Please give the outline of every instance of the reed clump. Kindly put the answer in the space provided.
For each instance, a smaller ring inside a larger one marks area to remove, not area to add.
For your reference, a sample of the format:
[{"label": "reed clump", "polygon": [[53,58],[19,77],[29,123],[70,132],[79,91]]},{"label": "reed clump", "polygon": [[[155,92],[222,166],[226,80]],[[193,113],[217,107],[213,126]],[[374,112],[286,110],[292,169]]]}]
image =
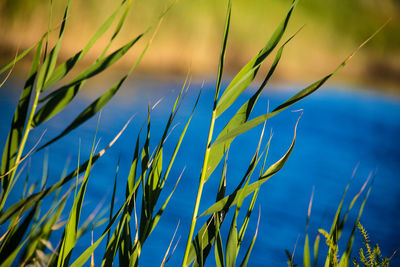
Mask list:
[{"label": "reed clump", "polygon": [[[116,174],[108,218],[87,217],[83,221],[82,207],[94,164],[113,145],[128,126],[130,120],[105,148],[97,148],[97,136],[94,137],[90,156],[73,171],[65,174],[54,184],[46,185],[46,175],[40,187],[30,181],[18,201],[10,201],[10,193],[17,182],[24,162],[36,152],[57,142],[97,114],[116,94],[146,54],[153,39],[151,36],[131,68],[106,91],[80,112],[60,133],[44,144],[39,141],[28,153],[26,144],[31,132],[62,112],[75,98],[89,80],[108,69],[147,35],[155,34],[160,24],[174,3],[161,13],[156,23],[112,52],[108,50],[119,35],[131,6],[132,0],[123,0],[120,5],[104,22],[85,46],[74,55],[63,62],[59,62],[59,54],[68,22],[71,0],[67,4],[54,47],[50,48],[48,40],[54,30],[50,30],[43,35],[36,44],[16,56],[12,62],[1,69],[0,73],[11,73],[14,65],[29,53],[34,53],[30,71],[14,114],[2,157],[1,172],[0,224],[3,230],[0,242],[0,266],[9,266],[15,264],[49,266],[81,266],[96,257],[100,259],[103,266],[111,266],[117,262],[121,266],[138,266],[144,244],[157,226],[181,178],[175,177],[175,187],[167,193],[164,186],[170,175],[177,155],[196,108],[199,95],[177,140],[167,140],[189,84],[187,78],[170,110],[161,138],[155,141],[151,137],[151,110],[149,106],[147,121],[137,135],[128,175],[124,181],[126,188],[123,204],[117,207],[115,201],[117,178]],[[258,99],[274,73],[286,46],[297,33],[283,39],[292,14],[297,4],[296,0],[291,3],[287,13],[266,44],[236,75],[224,89],[222,85],[227,42],[231,23],[232,2],[228,1],[213,107],[210,111],[210,124],[198,185],[197,195],[193,200],[192,221],[187,233],[182,266],[203,266],[213,247],[216,266],[247,266],[257,234],[256,230],[248,247],[242,248],[242,243],[261,186],[283,168],[295,146],[297,121],[291,144],[284,155],[270,166],[265,166],[271,138],[264,144],[264,129],[260,135],[259,144],[239,183],[235,185],[233,192],[227,192],[227,154],[235,138],[260,125],[314,92],[346,65],[354,53],[347,58],[330,73],[302,89],[272,110],[256,117],[251,116]],[[71,78],[65,79],[79,64],[83,58],[98,40],[111,29],[114,21],[118,22],[112,31],[112,37],[93,63]],[[263,75],[263,81],[256,92],[231,116],[225,119],[225,127],[220,131],[216,130],[217,119],[252,85],[257,75]],[[208,179],[220,179],[214,204],[199,215],[199,208],[204,188]],[[102,233],[94,238],[86,249],[72,254],[81,237],[95,228],[102,228]],[[259,68],[274,51],[274,58],[267,72],[262,74]],[[174,142],[173,154],[164,153],[165,142]],[[174,249],[171,242],[161,266],[166,264]],[[48,201],[52,195],[53,199],[49,209],[41,212],[43,200]],[[229,224],[227,240],[223,242],[221,227]],[[338,229],[334,226],[328,235],[333,251],[335,239],[331,236]],[[51,236],[56,231],[62,231],[61,237],[57,242],[51,241]],[[223,172],[220,176],[214,172],[219,163],[223,165]],[[199,217],[208,218],[200,228],[196,227]],[[105,244],[105,250],[100,253],[96,250],[101,243]],[[239,249],[246,250],[245,256],[239,260]],[[66,208],[68,198],[73,198],[72,207]],[[229,212],[233,213],[232,219],[224,224]],[[245,218],[239,223],[239,214],[244,212]],[[150,140],[158,145],[152,151]],[[246,206],[244,200],[251,197],[250,203]],[[259,173],[254,173],[258,165],[261,169]],[[340,221],[335,218],[335,226]],[[337,255],[334,251],[328,255]]]}]

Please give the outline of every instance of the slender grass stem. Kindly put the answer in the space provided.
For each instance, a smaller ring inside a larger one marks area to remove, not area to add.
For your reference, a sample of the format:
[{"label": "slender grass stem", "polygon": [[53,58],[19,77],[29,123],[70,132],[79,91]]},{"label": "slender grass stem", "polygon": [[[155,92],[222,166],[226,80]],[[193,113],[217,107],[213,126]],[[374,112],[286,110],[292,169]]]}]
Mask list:
[{"label": "slender grass stem", "polygon": [[[35,111],[36,111],[37,106],[40,94],[40,90],[36,90],[36,94],[34,99],[26,128],[24,132],[24,134],[21,140],[21,143],[18,150],[17,156],[15,160],[15,165],[19,164],[29,133],[32,128],[32,123]],[[18,168],[15,168],[10,174],[9,178],[10,176],[9,182],[3,193],[0,204],[0,211],[3,210],[5,203],[10,191],[10,189],[9,185],[12,184],[15,174]]]},{"label": "slender grass stem", "polygon": [[212,138],[215,123],[216,117],[216,111],[215,106],[214,104],[214,109],[212,114],[209,132],[207,143],[202,170],[201,172],[198,190],[196,198],[195,206],[193,212],[190,229],[188,239],[186,245],[185,252],[182,264],[182,266],[187,266],[187,259],[189,255],[190,247],[197,219],[197,216],[201,198],[202,193],[208,166],[209,157],[211,148],[210,146]]}]

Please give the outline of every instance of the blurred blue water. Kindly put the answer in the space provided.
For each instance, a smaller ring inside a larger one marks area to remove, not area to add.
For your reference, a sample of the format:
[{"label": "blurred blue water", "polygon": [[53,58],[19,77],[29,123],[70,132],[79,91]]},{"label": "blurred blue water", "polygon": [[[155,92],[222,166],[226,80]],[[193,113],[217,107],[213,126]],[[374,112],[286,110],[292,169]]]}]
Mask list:
[{"label": "blurred blue water", "polygon": [[[274,131],[267,164],[271,164],[279,159],[288,148],[293,137],[294,125],[300,113],[293,110],[305,109],[299,124],[295,148],[284,169],[262,186],[239,257],[241,261],[256,227],[259,205],[261,212],[259,232],[249,266],[286,266],[285,248],[292,251],[296,244],[295,261],[301,265],[307,209],[313,186],[315,190],[309,230],[311,243],[315,238],[318,228],[329,229],[342,193],[355,167],[359,165],[345,201],[346,206],[358,192],[372,170],[377,173],[372,192],[367,202],[361,221],[369,233],[371,241],[380,244],[383,255],[390,256],[400,245],[400,215],[398,211],[400,207],[400,99],[388,97],[375,93],[333,88],[324,88],[267,122],[266,135]],[[133,121],[117,143],[95,165],[90,179],[82,217],[82,222],[100,202],[107,206],[110,200],[118,157],[121,157],[116,200],[117,207],[121,205],[124,198],[125,181],[129,170],[138,131],[146,120],[148,103],[153,104],[163,99],[152,112],[151,152],[161,135],[171,106],[180,88],[180,84],[149,81],[144,80],[124,87],[102,112],[99,128],[100,147],[104,147],[132,115],[136,114]],[[144,246],[141,262],[141,266],[158,266],[162,261],[176,225],[180,222],[178,234],[181,238],[176,250],[169,263],[170,267],[179,265],[182,258],[197,187],[208,129],[213,96],[212,83],[205,85],[198,106],[160,201],[164,200],[172,189],[182,170],[186,168],[179,185],[159,224]],[[66,160],[70,158],[69,171],[76,167],[79,148],[81,142],[81,160],[89,156],[97,121],[97,117],[50,147],[47,151],[35,154],[30,161],[30,181],[40,181],[44,153],[50,154],[49,185],[59,179]],[[229,154],[227,179],[227,193],[232,191],[244,173],[257,146],[261,128],[259,127],[235,140]],[[32,147],[45,129],[47,129],[43,143],[58,133],[87,105],[91,102],[94,96],[82,96],[73,102],[65,113],[52,119],[33,131],[27,146]],[[18,97],[20,84],[11,82],[0,90],[0,141],[4,144]],[[200,84],[193,84],[187,94],[176,119],[177,125],[165,145],[165,160],[167,160],[187,119],[200,88]],[[266,111],[268,101],[271,110],[296,91],[287,89],[266,90],[253,113],[260,114]],[[214,202],[221,171],[220,166],[206,184],[200,207],[201,212]],[[222,129],[228,117],[251,95],[251,91],[245,93],[232,108],[217,120],[217,131]],[[360,205],[360,200],[350,215],[348,225],[344,232],[344,239],[348,236]],[[10,197],[10,202],[19,198],[24,178],[24,174]],[[90,234],[86,234],[74,251],[81,251],[90,244]],[[222,238],[226,238],[231,216],[228,215]],[[98,248],[96,260],[99,264],[104,246]],[[355,240],[356,249],[361,246],[361,235],[357,234]],[[392,262],[393,266],[400,265],[400,256],[395,256]],[[214,266],[213,251],[207,261],[210,266]],[[93,233],[98,237],[103,230],[101,227]],[[198,227],[204,223],[206,218],[199,218]],[[52,240],[56,240],[62,233],[56,233]],[[340,253],[344,250],[345,244],[341,244]],[[321,241],[321,249],[326,247]]]}]

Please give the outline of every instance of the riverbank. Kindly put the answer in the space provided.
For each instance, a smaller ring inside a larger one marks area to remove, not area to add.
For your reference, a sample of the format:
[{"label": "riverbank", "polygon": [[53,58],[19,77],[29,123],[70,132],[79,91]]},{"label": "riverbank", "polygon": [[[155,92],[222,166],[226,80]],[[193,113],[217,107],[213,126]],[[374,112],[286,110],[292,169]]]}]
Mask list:
[{"label": "riverbank", "polygon": [[[323,6],[316,1],[301,2],[298,6],[288,30],[287,38],[305,24],[305,26],[286,48],[272,83],[304,83],[312,81],[331,71],[361,43],[389,18],[393,19],[374,39],[353,58],[351,63],[335,77],[335,81],[361,87],[376,87],[395,94],[400,94],[400,44],[400,25],[398,12],[399,8],[392,0],[386,0],[376,4],[361,4],[358,0],[335,9],[333,1],[327,1]],[[149,51],[137,69],[142,75],[165,76],[183,76],[190,70],[194,77],[215,78],[220,50],[220,41],[223,29],[223,12],[215,12],[224,9],[225,3],[195,0],[191,3],[183,1],[178,2],[164,21]],[[238,2],[233,11],[230,40],[227,48],[226,71],[228,75],[234,75],[251,58],[256,54],[271,34],[289,5],[289,1],[276,3],[267,3],[258,0],[251,3]],[[0,44],[0,67],[12,60],[17,50],[22,51],[36,42],[39,36],[48,29],[47,15],[50,9],[46,1],[40,1],[35,5],[18,5],[21,1],[17,0],[10,4],[0,4],[0,35],[6,36]],[[103,21],[107,12],[116,8],[118,3],[107,2],[100,6],[94,4],[89,0],[84,3],[73,3],[68,27],[60,57],[64,61],[81,49]],[[126,25],[122,28],[121,37],[115,41],[110,51],[125,43],[128,39],[144,31],[147,26],[152,24],[168,3],[134,1]],[[114,67],[114,72],[123,72],[135,61],[145,44],[145,39],[138,44],[136,49]],[[93,62],[111,36],[111,32],[103,40],[102,44],[94,46],[83,60],[88,65]],[[63,4],[55,0],[52,13],[54,18],[63,13]],[[26,73],[30,61],[28,57],[26,66],[23,61],[15,68],[16,75]],[[52,28],[56,29],[61,21],[51,21]],[[54,30],[52,43],[58,34]],[[244,29],[253,29],[251,34]]]}]

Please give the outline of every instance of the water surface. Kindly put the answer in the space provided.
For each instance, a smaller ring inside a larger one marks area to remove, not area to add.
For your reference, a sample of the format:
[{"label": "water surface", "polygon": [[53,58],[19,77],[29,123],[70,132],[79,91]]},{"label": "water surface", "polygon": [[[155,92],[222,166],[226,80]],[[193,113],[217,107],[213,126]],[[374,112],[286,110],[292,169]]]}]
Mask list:
[{"label": "water surface", "polygon": [[[293,137],[294,125],[300,113],[292,111],[304,109],[298,128],[295,148],[284,169],[262,186],[239,257],[241,261],[255,230],[259,207],[261,211],[260,231],[248,266],[286,266],[285,248],[292,251],[297,241],[295,260],[300,266],[304,238],[307,209],[312,190],[315,190],[309,231],[311,241],[315,238],[318,228],[329,229],[343,191],[357,165],[359,165],[345,200],[347,206],[372,171],[376,176],[372,192],[367,202],[361,221],[369,233],[371,242],[380,244],[383,255],[389,256],[400,247],[400,196],[400,99],[374,93],[330,87],[324,88],[268,121],[266,128],[266,139],[273,131],[273,137],[267,161],[268,166],[278,160],[289,147]],[[147,105],[162,100],[152,112],[151,137],[153,150],[162,132],[171,106],[180,88],[180,84],[144,81],[124,87],[102,112],[99,128],[100,147],[104,147],[134,113],[134,120],[117,143],[95,165],[88,186],[82,218],[86,217],[100,202],[109,205],[118,157],[120,160],[116,206],[121,205],[124,198],[125,180],[129,170],[138,131],[144,124],[147,114]],[[181,263],[197,187],[207,135],[213,96],[212,83],[205,86],[198,106],[167,184],[160,201],[167,197],[181,171],[185,168],[181,181],[158,226],[144,246],[141,266],[157,266],[161,263],[175,228],[179,221],[178,235],[182,238],[169,264],[175,266]],[[40,181],[44,153],[48,153],[50,161],[48,185],[54,183],[59,177],[68,158],[70,171],[76,166],[80,142],[81,159],[88,158],[97,121],[97,117],[53,145],[45,152],[38,153],[31,158],[30,175],[32,181]],[[259,127],[235,140],[229,153],[227,180],[227,193],[231,193],[244,174],[257,146],[261,128]],[[82,96],[71,104],[67,111],[34,130],[27,146],[33,146],[43,131],[47,129],[43,142],[58,134],[95,96]],[[11,82],[0,90],[0,135],[3,146],[18,98],[17,83]],[[176,120],[177,125],[167,141],[165,152],[168,158],[187,119],[200,88],[199,84],[194,83],[188,92]],[[254,111],[256,115],[266,112],[268,103],[271,110],[296,92],[290,89],[271,89],[265,91]],[[213,203],[221,172],[220,166],[206,184],[200,208],[200,213]],[[249,91],[217,121],[217,130],[221,130],[228,119],[253,91]],[[349,223],[343,234],[346,239],[357,214],[360,200],[349,217]],[[78,252],[89,245],[91,239],[87,234],[75,248]],[[18,199],[23,179],[10,196],[10,200]],[[361,235],[357,234],[355,240],[356,252],[361,244]],[[226,239],[230,216],[228,216],[222,237]],[[400,256],[392,260],[393,266],[400,265]],[[210,266],[214,266],[213,251],[208,260]],[[99,246],[97,254],[102,255],[105,246]],[[206,218],[200,218],[198,226],[202,225]],[[341,243],[340,252],[344,250],[345,245]],[[54,239],[62,234],[55,233]],[[94,233],[101,234],[101,228]],[[99,264],[102,257],[96,257]]]}]

